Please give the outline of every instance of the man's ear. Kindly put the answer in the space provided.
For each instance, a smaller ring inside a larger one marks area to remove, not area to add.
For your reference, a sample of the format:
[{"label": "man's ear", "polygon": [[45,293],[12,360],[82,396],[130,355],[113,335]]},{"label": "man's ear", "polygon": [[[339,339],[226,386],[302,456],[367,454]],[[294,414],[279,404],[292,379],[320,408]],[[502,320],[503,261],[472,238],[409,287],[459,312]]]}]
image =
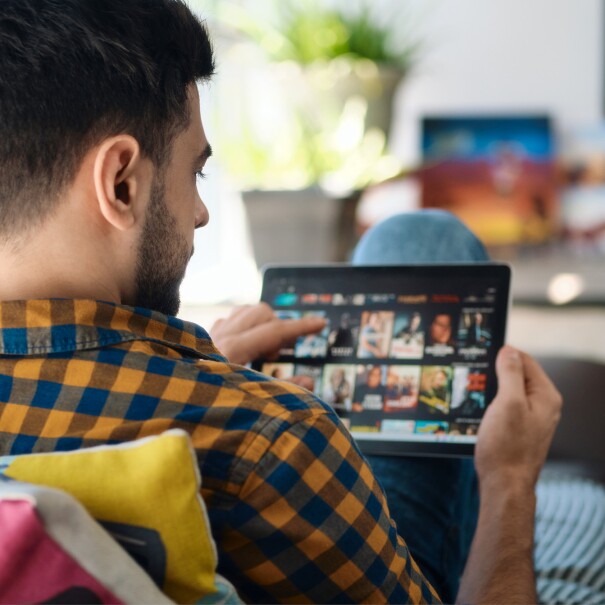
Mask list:
[{"label": "man's ear", "polygon": [[130,135],[120,135],[105,139],[97,149],[94,160],[94,185],[100,212],[107,222],[117,229],[124,230],[131,229],[144,214],[150,190],[152,173],[150,162],[142,159],[138,141]]}]

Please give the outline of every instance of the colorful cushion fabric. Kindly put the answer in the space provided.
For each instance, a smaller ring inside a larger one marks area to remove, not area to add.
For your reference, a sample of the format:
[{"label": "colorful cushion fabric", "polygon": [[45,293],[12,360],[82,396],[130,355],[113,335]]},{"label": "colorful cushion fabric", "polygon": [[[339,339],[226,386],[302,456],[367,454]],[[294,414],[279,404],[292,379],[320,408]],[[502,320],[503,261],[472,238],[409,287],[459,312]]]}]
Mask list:
[{"label": "colorful cushion fabric", "polygon": [[199,494],[201,482],[195,457],[187,433],[175,428],[163,434],[127,443],[79,450],[0,458],[0,473],[15,480],[57,488],[74,496],[86,509],[129,553],[147,572],[170,598],[180,603],[212,602],[241,603],[233,587],[216,574],[217,557],[204,504]]},{"label": "colorful cushion fabric", "polygon": [[173,603],[164,596],[149,577],[92,518],[78,502],[66,493],[54,489],[15,482],[0,484],[0,603],[150,603]]}]

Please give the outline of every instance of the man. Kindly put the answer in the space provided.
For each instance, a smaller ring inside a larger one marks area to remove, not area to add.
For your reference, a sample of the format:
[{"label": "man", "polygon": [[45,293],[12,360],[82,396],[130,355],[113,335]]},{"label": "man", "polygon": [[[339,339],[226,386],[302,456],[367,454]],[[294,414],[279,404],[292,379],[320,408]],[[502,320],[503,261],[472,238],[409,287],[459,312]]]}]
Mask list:
[{"label": "man", "polygon": [[336,327],[329,333],[328,342],[328,353],[327,357],[330,359],[350,356],[354,354],[354,349],[358,328],[354,326],[349,313],[344,313],[339,317],[338,327]]},{"label": "man", "polygon": [[370,365],[368,366],[358,366],[358,374],[354,390],[352,401],[352,413],[350,417],[351,425],[356,430],[363,430],[374,431],[378,430],[378,421],[382,414],[386,392],[386,386],[383,381],[383,369],[377,365]]},{"label": "man", "polygon": [[424,336],[424,331],[421,326],[422,322],[422,318],[419,312],[413,312],[409,323],[395,334],[394,338],[399,338],[404,340],[407,345],[414,339],[418,339],[423,340]]},{"label": "man", "polygon": [[[0,123],[2,127],[0,197],[0,450],[3,455],[69,449],[134,439],[177,426],[189,432],[197,452],[206,502],[219,553],[220,567],[248,602],[394,602],[439,600],[391,520],[385,497],[373,473],[333,411],[299,386],[270,379],[238,365],[325,327],[319,318],[280,322],[266,306],[243,308],[213,328],[221,353],[202,328],[177,320],[178,288],[192,251],[193,230],[208,223],[208,213],[196,189],[196,180],[211,152],[202,127],[195,81],[209,79],[214,68],[207,33],[179,0],[3,0],[0,4]],[[534,601],[532,558],[533,488],[559,415],[560,397],[532,359],[507,347],[497,359],[501,389],[485,417],[475,455],[482,501],[477,531],[458,597],[465,602]],[[413,554],[429,566],[441,557],[422,550],[438,534],[427,524]],[[377,458],[372,464],[396,465],[417,472],[414,464]]]},{"label": "man", "polygon": [[484,329],[483,322],[483,314],[479,312],[475,312],[471,316],[470,324],[467,331],[466,340],[466,346],[484,346],[489,345],[487,339],[487,335]]},{"label": "man", "polygon": [[447,314],[436,314],[429,328],[429,343],[432,344],[445,345],[452,346],[452,327],[451,316]]}]

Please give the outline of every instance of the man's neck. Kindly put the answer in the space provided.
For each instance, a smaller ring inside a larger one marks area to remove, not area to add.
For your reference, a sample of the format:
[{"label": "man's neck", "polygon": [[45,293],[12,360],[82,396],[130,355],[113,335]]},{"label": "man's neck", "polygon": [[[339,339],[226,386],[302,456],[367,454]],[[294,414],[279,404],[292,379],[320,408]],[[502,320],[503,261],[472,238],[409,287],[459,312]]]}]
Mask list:
[{"label": "man's neck", "polygon": [[15,247],[6,244],[0,254],[0,300],[23,300],[49,298],[86,298],[120,303],[122,298],[118,282],[115,278],[116,270],[111,265],[111,258],[103,258],[103,254],[96,254],[93,245],[81,245],[83,236],[76,234],[66,237],[58,232],[53,237],[52,230],[42,229],[35,236],[28,239],[26,245]]},{"label": "man's neck", "polygon": [[99,281],[91,282],[78,279],[77,275],[70,274],[67,269],[60,271],[55,270],[55,267],[42,265],[30,266],[26,264],[16,264],[13,270],[7,268],[7,263],[3,261],[0,270],[0,301],[59,298],[92,299],[120,303],[121,299],[118,290]]}]

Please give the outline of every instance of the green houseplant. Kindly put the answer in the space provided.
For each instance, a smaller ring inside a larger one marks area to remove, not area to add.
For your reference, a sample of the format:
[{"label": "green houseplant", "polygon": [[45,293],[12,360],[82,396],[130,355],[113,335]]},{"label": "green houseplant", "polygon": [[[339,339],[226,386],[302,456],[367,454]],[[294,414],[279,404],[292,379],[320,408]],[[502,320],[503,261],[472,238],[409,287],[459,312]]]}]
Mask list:
[{"label": "green houseplant", "polygon": [[[400,2],[395,13],[378,16],[368,0],[336,5],[320,0],[277,0],[266,4],[271,8],[264,14],[227,2],[218,7],[220,22],[262,49],[269,62],[275,92],[260,102],[280,106],[276,113],[287,113],[271,136],[257,134],[254,125],[256,121],[253,108],[242,120],[243,126],[237,133],[223,137],[230,164],[228,168],[246,189],[298,189],[319,184],[331,191],[342,193],[360,188],[395,174],[400,166],[387,152],[387,138],[391,122],[393,97],[400,82],[411,72],[419,57],[420,44],[407,30]],[[250,96],[251,105],[257,102],[259,90]]]}]

